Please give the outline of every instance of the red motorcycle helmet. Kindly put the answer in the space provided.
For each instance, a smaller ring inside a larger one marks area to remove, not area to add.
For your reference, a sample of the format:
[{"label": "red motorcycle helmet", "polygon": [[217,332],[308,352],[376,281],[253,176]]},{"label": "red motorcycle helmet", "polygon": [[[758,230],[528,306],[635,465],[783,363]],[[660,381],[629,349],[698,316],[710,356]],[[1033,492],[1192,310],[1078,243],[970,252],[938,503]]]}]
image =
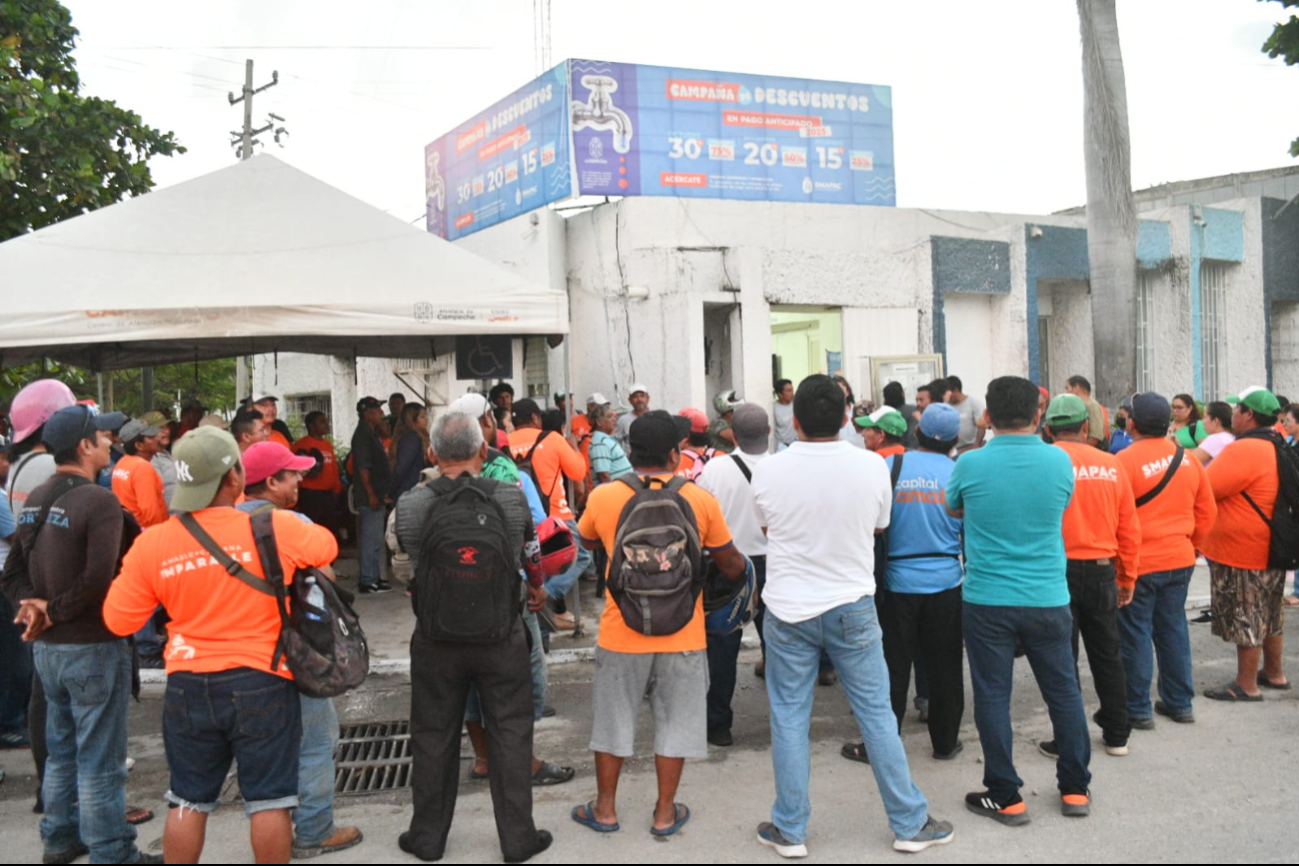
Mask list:
[{"label": "red motorcycle helmet", "polygon": [[576,561],[577,549],[572,533],[567,525],[556,517],[551,516],[546,518],[536,529],[541,551],[541,570],[545,578],[554,577],[564,572]]}]

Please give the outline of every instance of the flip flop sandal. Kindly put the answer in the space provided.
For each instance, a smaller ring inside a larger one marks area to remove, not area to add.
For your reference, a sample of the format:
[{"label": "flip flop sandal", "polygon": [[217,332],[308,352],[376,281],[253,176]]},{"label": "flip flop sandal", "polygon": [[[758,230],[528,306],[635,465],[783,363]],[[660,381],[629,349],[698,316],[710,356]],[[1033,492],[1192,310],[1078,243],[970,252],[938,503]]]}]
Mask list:
[{"label": "flip flop sandal", "polygon": [[846,743],[841,749],[841,756],[849,760],[869,764],[870,762],[864,743]]},{"label": "flip flop sandal", "polygon": [[1231,682],[1221,687],[1204,691],[1204,696],[1209,699],[1232,702],[1260,702],[1264,700],[1262,695],[1251,696],[1244,692],[1237,683]]},{"label": "flip flop sandal", "polygon": [[151,821],[155,816],[153,810],[146,808],[130,805],[126,806],[126,822],[130,825],[140,825]]},{"label": "flip flop sandal", "polygon": [[691,814],[689,809],[684,803],[674,803],[676,821],[670,826],[662,829],[652,826],[650,831],[652,835],[659,837],[665,837],[673,835],[689,820]]},{"label": "flip flop sandal", "polygon": [[[594,817],[594,801],[590,801],[586,804],[575,806],[571,811],[572,820],[597,832],[604,833],[613,832],[620,829],[620,824],[616,822],[610,824],[601,822]],[[581,814],[584,809],[586,814]]]},{"label": "flip flop sandal", "polygon": [[1271,680],[1265,675],[1264,671],[1260,669],[1257,677],[1258,685],[1262,687],[1280,691],[1291,690],[1292,684],[1288,681],[1281,683],[1277,683]]},{"label": "flip flop sandal", "polygon": [[532,777],[532,786],[547,786],[565,783],[571,780],[575,774],[575,769],[571,767],[562,767],[550,762],[543,762],[541,766]]}]

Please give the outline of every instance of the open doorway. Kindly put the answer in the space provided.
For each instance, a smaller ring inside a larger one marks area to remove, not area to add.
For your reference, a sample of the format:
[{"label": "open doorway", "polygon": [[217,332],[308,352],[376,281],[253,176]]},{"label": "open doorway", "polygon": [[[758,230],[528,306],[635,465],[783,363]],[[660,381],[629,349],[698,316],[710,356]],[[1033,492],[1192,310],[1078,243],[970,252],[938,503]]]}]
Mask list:
[{"label": "open doorway", "polygon": [[772,306],[771,312],[773,384],[778,379],[790,379],[796,386],[803,378],[814,373],[841,374],[843,366],[842,341],[842,312],[839,308],[815,306]]}]

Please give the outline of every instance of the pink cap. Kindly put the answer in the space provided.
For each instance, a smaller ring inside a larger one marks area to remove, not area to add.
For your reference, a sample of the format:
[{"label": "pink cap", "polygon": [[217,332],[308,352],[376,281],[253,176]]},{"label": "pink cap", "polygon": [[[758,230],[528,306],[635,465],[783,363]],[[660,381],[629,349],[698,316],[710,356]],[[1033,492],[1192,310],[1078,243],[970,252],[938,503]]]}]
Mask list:
[{"label": "pink cap", "polygon": [[8,416],[14,429],[13,439],[15,443],[24,441],[31,436],[57,411],[75,405],[77,401],[71,390],[65,384],[54,379],[40,379],[26,386],[13,398]]},{"label": "pink cap", "polygon": [[678,415],[690,420],[691,432],[696,433],[708,432],[709,428],[709,423],[707,417],[704,412],[698,409],[689,407],[681,410]]},{"label": "pink cap", "polygon": [[245,469],[245,485],[255,485],[285,469],[306,471],[315,467],[315,458],[294,455],[289,449],[277,442],[265,441],[254,444],[244,452],[241,459]]}]

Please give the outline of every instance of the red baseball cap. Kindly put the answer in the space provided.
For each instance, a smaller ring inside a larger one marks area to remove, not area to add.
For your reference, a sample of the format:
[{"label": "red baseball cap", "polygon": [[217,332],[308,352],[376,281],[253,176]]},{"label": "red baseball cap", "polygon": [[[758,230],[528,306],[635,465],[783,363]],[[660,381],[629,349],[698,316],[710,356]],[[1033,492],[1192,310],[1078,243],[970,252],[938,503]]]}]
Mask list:
[{"label": "red baseball cap", "polygon": [[307,471],[315,466],[315,458],[295,455],[287,448],[278,442],[264,441],[255,444],[247,449],[241,457],[245,470],[245,485],[255,485],[283,470]]},{"label": "red baseball cap", "polygon": [[690,421],[690,430],[694,433],[701,433],[709,431],[709,423],[706,414],[697,408],[688,408],[681,409],[678,416],[686,418]]}]

